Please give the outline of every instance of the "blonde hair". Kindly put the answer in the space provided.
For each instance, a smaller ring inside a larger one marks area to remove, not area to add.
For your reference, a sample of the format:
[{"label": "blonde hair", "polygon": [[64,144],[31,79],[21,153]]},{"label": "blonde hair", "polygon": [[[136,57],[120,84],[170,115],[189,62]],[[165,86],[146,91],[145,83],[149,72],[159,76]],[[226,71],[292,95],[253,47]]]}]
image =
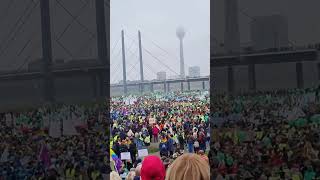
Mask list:
[{"label": "blonde hair", "polygon": [[110,180],[122,180],[118,173],[114,171],[113,170],[110,174]]},{"label": "blonde hair", "polygon": [[142,166],[140,163],[135,169],[135,174],[136,176],[140,176]]},{"label": "blonde hair", "polygon": [[126,179],[127,180],[134,180],[135,174],[136,174],[135,171],[130,171],[127,176]]},{"label": "blonde hair", "polygon": [[166,180],[186,180],[184,179],[193,180],[210,180],[210,171],[209,164],[200,157],[199,155],[195,154],[186,153],[176,159],[169,167],[168,172],[167,170]]}]

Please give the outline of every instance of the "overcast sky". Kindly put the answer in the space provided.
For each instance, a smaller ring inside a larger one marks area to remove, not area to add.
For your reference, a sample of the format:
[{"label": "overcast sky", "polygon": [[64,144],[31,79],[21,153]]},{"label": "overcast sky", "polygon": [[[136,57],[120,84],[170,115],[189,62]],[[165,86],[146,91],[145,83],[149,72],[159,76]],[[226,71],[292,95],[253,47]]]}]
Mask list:
[{"label": "overcast sky", "polygon": [[[156,72],[161,71],[167,71],[167,76],[180,74],[179,63],[179,41],[176,35],[176,27],[183,26],[187,32],[184,41],[185,71],[188,75],[188,67],[197,65],[200,66],[201,75],[209,75],[209,61],[210,39],[210,0],[163,0],[159,1],[151,0],[111,0],[111,17],[110,28],[111,46],[111,82],[115,79],[122,79],[122,57],[119,53],[122,44],[120,40],[115,48],[115,45],[121,35],[121,29],[125,31],[126,48],[134,52],[138,47],[138,30],[140,30],[142,35],[142,46],[149,51],[164,64],[161,64],[145,51],[143,51],[144,70],[146,79],[151,79],[156,78]],[[138,52],[134,55],[127,50],[126,54],[127,58],[127,71],[128,79],[138,79],[139,75]],[[132,39],[136,40],[131,47]],[[162,50],[156,46],[161,46]],[[165,68],[169,66],[172,68]]]}]

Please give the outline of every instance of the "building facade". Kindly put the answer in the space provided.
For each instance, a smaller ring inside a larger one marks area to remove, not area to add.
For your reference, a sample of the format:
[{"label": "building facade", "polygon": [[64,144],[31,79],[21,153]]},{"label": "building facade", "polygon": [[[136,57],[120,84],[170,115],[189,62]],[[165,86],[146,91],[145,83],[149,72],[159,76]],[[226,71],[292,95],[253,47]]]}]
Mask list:
[{"label": "building facade", "polygon": [[200,77],[200,67],[198,66],[191,66],[193,67],[189,67],[189,77]]},{"label": "building facade", "polygon": [[166,72],[162,71],[158,72],[157,73],[157,80],[166,80]]}]

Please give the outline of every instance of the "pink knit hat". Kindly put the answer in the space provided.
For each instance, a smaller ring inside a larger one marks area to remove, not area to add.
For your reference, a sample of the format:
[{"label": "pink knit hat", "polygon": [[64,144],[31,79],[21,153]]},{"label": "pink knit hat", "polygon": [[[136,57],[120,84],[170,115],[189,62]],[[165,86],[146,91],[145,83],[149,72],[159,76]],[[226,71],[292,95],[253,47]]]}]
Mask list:
[{"label": "pink knit hat", "polygon": [[148,156],[143,160],[142,164],[141,173],[141,180],[164,180],[165,178],[165,168],[160,158],[156,156],[150,155],[152,156]]}]

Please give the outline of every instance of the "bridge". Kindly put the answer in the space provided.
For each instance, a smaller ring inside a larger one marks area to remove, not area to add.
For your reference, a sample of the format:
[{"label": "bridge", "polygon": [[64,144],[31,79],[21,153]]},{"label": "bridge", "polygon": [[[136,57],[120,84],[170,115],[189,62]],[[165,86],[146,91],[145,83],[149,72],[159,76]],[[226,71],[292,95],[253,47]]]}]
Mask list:
[{"label": "bridge", "polygon": [[[150,92],[153,92],[156,85],[160,85],[163,92],[171,92],[171,84],[180,84],[179,91],[191,90],[191,82],[199,82],[203,85],[198,89],[209,89],[209,83],[210,79],[213,79],[213,84],[216,84],[215,79],[215,68],[227,67],[228,91],[232,93],[235,89],[235,76],[234,69],[239,66],[247,66],[248,72],[248,90],[257,90],[256,85],[256,71],[255,69],[257,65],[285,63],[295,63],[296,79],[298,89],[304,87],[304,79],[303,62],[310,62],[319,63],[319,49],[305,49],[301,50],[262,53],[261,53],[255,53],[235,55],[222,55],[211,57],[211,65],[210,65],[212,76],[205,76],[190,78],[184,78],[160,80],[147,80],[143,81],[127,82],[126,87],[136,87],[140,90],[145,89],[149,89]],[[82,66],[78,63],[77,66],[57,66],[52,71],[55,78],[82,76],[91,77],[91,86],[93,90],[92,98],[98,95],[101,84],[99,84],[99,75],[105,71],[108,67],[93,59],[87,61],[95,62],[90,65],[86,64]],[[0,74],[0,82],[25,80],[34,79],[39,79],[43,78],[43,73],[40,71],[26,71],[28,70],[17,73],[15,72],[9,72]],[[110,84],[111,89],[115,88],[121,91],[124,87],[124,83],[119,83],[115,84]],[[107,82],[103,82],[104,86],[108,88]],[[317,68],[320,74],[320,64]],[[76,60],[73,62],[78,62],[82,60]]]},{"label": "bridge", "polygon": [[[257,90],[256,83],[256,66],[261,65],[281,64],[285,63],[290,64],[295,63],[296,84],[296,88],[304,88],[305,86],[304,70],[304,63],[312,63],[317,64],[317,70],[320,75],[320,71],[319,56],[320,48],[307,48],[305,49],[290,50],[269,52],[246,53],[248,54],[243,53],[238,55],[220,55],[211,57],[211,75],[214,76],[215,72],[218,68],[227,68],[227,86],[228,92],[235,92],[235,76],[234,69],[238,67],[247,67],[247,71],[248,79],[247,77],[248,85],[248,89],[252,91]],[[266,73],[265,76],[269,76]]]},{"label": "bridge", "polygon": [[[51,102],[66,102],[85,101],[97,99],[104,99],[109,92],[109,87],[105,85],[109,83],[109,66],[110,62],[109,35],[109,20],[110,8],[109,1],[99,0],[94,0],[95,6],[94,10],[89,6],[91,1],[79,1],[75,2],[54,0],[55,1],[41,0],[19,2],[9,1],[7,12],[3,14],[3,19],[12,19],[7,22],[8,30],[3,31],[0,50],[0,56],[3,61],[7,63],[0,74],[0,108],[19,105],[23,107]],[[88,24],[85,19],[80,17],[84,12],[89,10],[93,14],[87,13],[86,17],[92,20],[93,24]],[[40,59],[37,68],[32,68],[30,60]],[[91,47],[94,47],[94,55],[88,55]],[[74,40],[72,45],[65,43],[71,41],[65,39],[70,38]],[[18,4],[21,9],[11,10]],[[61,64],[60,59],[67,60]],[[61,24],[61,17],[65,20]],[[73,9],[68,8],[71,4]],[[84,40],[79,43],[79,39]]]},{"label": "bridge", "polygon": [[[147,86],[150,91],[150,92],[154,92],[154,86],[158,84],[164,85],[163,86],[162,91],[166,93],[171,91],[170,87],[171,84],[175,84],[179,83],[180,85],[180,91],[184,91],[186,90],[190,91],[191,89],[191,83],[194,82],[201,82],[201,88],[199,88],[200,91],[200,89],[204,90],[208,90],[209,88],[207,84],[208,84],[210,76],[202,76],[200,77],[191,77],[175,79],[158,80],[154,80],[141,82],[130,82],[125,85],[130,86],[128,87],[133,86],[140,88],[138,89],[143,89]],[[113,88],[118,87],[123,88],[124,85],[120,83],[118,84],[112,84],[111,83],[110,88]],[[185,83],[188,86],[186,87],[185,88]]]},{"label": "bridge", "polygon": [[[49,6],[46,0],[40,0],[40,8],[42,15],[41,25],[42,55],[40,60],[44,63],[37,68],[30,68],[26,70],[19,69],[6,72],[0,73],[0,87],[3,97],[0,97],[2,102],[6,101],[11,102],[12,98],[16,96],[26,101],[32,101],[38,98],[42,101],[52,101],[54,98],[62,100],[74,96],[78,99],[87,96],[86,99],[103,97],[109,93],[110,88],[120,92],[127,93],[127,88],[138,88],[140,93],[151,91],[156,91],[156,86],[164,92],[169,92],[173,90],[174,85],[178,85],[178,90],[183,91],[192,89],[192,83],[200,82],[199,89],[208,89],[212,87],[215,89],[221,84],[218,79],[226,77],[222,82],[226,82],[228,92],[234,92],[237,88],[237,80],[238,76],[236,70],[239,67],[246,67],[246,79],[248,83],[247,89],[254,91],[259,90],[257,76],[257,68],[262,65],[277,64],[294,64],[295,68],[295,75],[289,78],[295,79],[297,88],[304,88],[307,82],[305,76],[308,72],[304,70],[305,63],[313,63],[312,66],[317,69],[320,78],[319,52],[320,45],[310,46],[303,49],[297,48],[293,48],[275,49],[268,52],[244,52],[235,55],[213,54],[210,59],[211,76],[203,76],[191,78],[187,77],[161,80],[146,80],[151,78],[146,78],[147,74],[157,72],[150,68],[147,63],[157,63],[158,67],[163,66],[167,72],[171,72],[175,75],[181,75],[163,62],[160,58],[155,55],[146,47],[141,45],[141,35],[140,31],[137,42],[129,35],[123,32],[121,34],[122,43],[118,55],[122,55],[122,62],[118,61],[123,72],[122,77],[118,78],[123,80],[124,83],[113,83],[108,77],[109,73],[112,77],[115,73],[110,73],[110,70],[117,70],[117,67],[113,69],[110,61],[117,43],[110,52],[111,47],[107,46],[110,37],[106,37],[108,28],[105,27],[105,19],[104,6],[106,6],[103,0],[96,0],[97,9],[95,14],[96,24],[96,31],[93,36],[97,41],[97,57],[86,59],[71,58],[67,63],[59,63],[55,62],[52,56]],[[131,39],[133,44],[136,43],[138,47],[138,54],[124,45],[124,37]],[[129,82],[126,78],[132,71],[139,72],[140,76],[133,82]],[[126,65],[130,65],[126,60],[131,59],[138,59],[138,62],[132,65],[128,72]],[[71,23],[76,21],[82,27],[87,30],[77,19],[77,15],[70,13],[68,13],[72,18]],[[226,70],[226,75],[217,75],[217,70],[222,69]],[[154,42],[153,43],[162,51],[172,57],[173,56]],[[58,43],[67,53],[71,51],[59,43]],[[145,55],[149,56],[150,61],[143,62]],[[135,65],[140,65],[140,70],[135,69]],[[131,56],[126,56],[126,50],[130,53]],[[7,46],[0,47],[1,52],[6,52],[1,48]],[[173,57],[179,62],[181,59]],[[28,58],[23,64],[28,63]],[[60,42],[58,37],[55,41]],[[108,87],[111,81],[111,88]],[[22,51],[27,48],[23,47]]]}]

